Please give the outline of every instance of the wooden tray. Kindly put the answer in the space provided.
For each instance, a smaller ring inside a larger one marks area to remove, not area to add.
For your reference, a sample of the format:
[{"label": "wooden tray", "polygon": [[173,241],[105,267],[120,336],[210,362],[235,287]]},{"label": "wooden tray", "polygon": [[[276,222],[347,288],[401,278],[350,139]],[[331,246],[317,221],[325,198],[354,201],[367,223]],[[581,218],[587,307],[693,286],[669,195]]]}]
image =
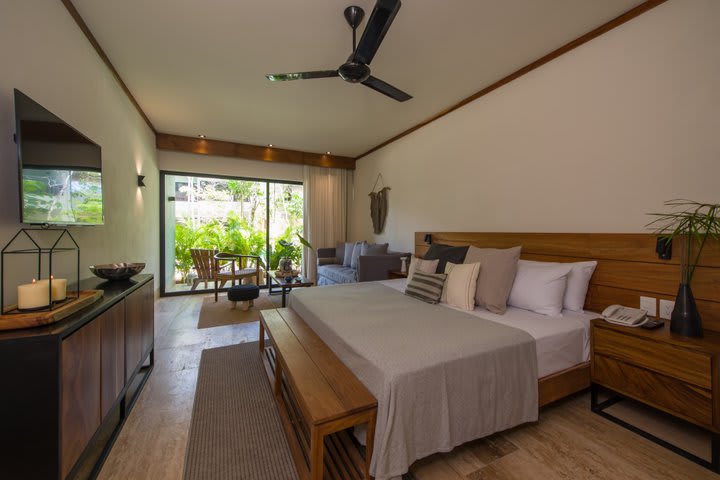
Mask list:
[{"label": "wooden tray", "polygon": [[[99,290],[79,291],[79,298],[68,302],[58,307],[51,311],[43,311],[0,315],[0,331],[29,328],[55,323],[67,317],[85,307],[92,304],[103,296],[103,291]],[[13,304],[4,311],[11,311],[17,307]]]}]

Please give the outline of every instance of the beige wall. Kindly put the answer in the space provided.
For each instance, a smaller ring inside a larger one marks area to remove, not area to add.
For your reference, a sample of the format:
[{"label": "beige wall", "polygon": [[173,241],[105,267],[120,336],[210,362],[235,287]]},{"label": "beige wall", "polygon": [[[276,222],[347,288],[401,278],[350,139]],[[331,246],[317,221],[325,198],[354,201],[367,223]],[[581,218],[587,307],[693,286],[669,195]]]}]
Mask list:
[{"label": "beige wall", "polygon": [[[13,88],[17,88],[77,129],[102,147],[105,225],[69,229],[81,247],[81,277],[89,277],[88,264],[124,261],[147,262],[146,272],[158,273],[159,267],[158,229],[158,174],[154,135],[141,118],[61,3],[56,0],[3,0],[0,6],[0,147],[1,174],[0,181],[0,242],[5,244],[20,227],[19,220],[16,147],[11,138],[15,130]],[[33,273],[20,270],[5,286],[29,280]],[[137,173],[145,175],[146,189],[137,188]]]},{"label": "beige wall", "polygon": [[680,197],[717,202],[720,173],[720,2],[713,0],[672,0],[357,162],[350,239],[373,238],[367,197],[379,172],[392,189],[389,196],[389,213],[384,234],[374,238],[390,242],[393,249],[412,249],[414,231],[642,232],[649,219],[645,213],[662,209],[664,200]]},{"label": "beige wall", "polygon": [[268,162],[225,157],[193,154],[159,150],[158,157],[160,170],[190,173],[200,173],[208,175],[234,176],[264,179],[295,181],[303,181],[303,167],[299,165]]}]

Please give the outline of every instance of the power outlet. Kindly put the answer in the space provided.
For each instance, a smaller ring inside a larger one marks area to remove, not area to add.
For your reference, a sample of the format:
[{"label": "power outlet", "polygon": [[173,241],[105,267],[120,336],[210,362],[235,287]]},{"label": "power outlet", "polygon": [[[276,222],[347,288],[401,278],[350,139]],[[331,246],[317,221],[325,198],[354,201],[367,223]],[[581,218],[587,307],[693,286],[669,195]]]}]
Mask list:
[{"label": "power outlet", "polygon": [[648,315],[653,317],[657,316],[657,299],[653,297],[648,297],[640,296],[640,308],[647,311]]},{"label": "power outlet", "polygon": [[674,301],[661,299],[660,302],[660,306],[659,310],[660,314],[660,318],[665,319],[670,319],[672,312],[674,309],[675,303]]}]

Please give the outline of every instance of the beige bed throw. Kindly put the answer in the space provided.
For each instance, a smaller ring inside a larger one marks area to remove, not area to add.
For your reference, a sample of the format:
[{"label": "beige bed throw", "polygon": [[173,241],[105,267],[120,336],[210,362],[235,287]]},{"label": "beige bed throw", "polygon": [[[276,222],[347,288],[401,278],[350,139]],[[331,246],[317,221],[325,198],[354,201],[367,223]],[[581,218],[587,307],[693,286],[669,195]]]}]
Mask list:
[{"label": "beige bed throw", "polygon": [[392,479],[406,473],[415,460],[437,452],[449,451],[456,445],[538,419],[537,380],[537,360],[534,340],[528,333],[439,305],[430,305],[375,282],[294,290],[290,297],[290,305],[370,390],[378,401],[378,415],[371,473],[378,480]]}]

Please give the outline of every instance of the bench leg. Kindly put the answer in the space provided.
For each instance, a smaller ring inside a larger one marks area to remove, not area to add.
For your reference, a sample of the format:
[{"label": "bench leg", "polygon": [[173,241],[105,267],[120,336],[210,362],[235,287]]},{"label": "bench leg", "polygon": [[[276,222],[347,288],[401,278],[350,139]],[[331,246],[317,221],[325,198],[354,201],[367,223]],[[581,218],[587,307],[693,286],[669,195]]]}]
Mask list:
[{"label": "bench leg", "polygon": [[324,466],[323,458],[324,454],[324,448],[323,443],[324,437],[320,431],[320,429],[316,427],[311,427],[310,462],[310,473],[309,480],[322,480],[323,476]]},{"label": "bench leg", "polygon": [[263,322],[262,319],[259,323],[259,349],[260,353],[264,353],[265,343],[265,335]]},{"label": "bench leg", "polygon": [[282,375],[282,371],[280,359],[278,357],[276,351],[276,365],[274,383],[274,392],[277,397],[280,398],[282,394],[282,383],[281,379]]}]

